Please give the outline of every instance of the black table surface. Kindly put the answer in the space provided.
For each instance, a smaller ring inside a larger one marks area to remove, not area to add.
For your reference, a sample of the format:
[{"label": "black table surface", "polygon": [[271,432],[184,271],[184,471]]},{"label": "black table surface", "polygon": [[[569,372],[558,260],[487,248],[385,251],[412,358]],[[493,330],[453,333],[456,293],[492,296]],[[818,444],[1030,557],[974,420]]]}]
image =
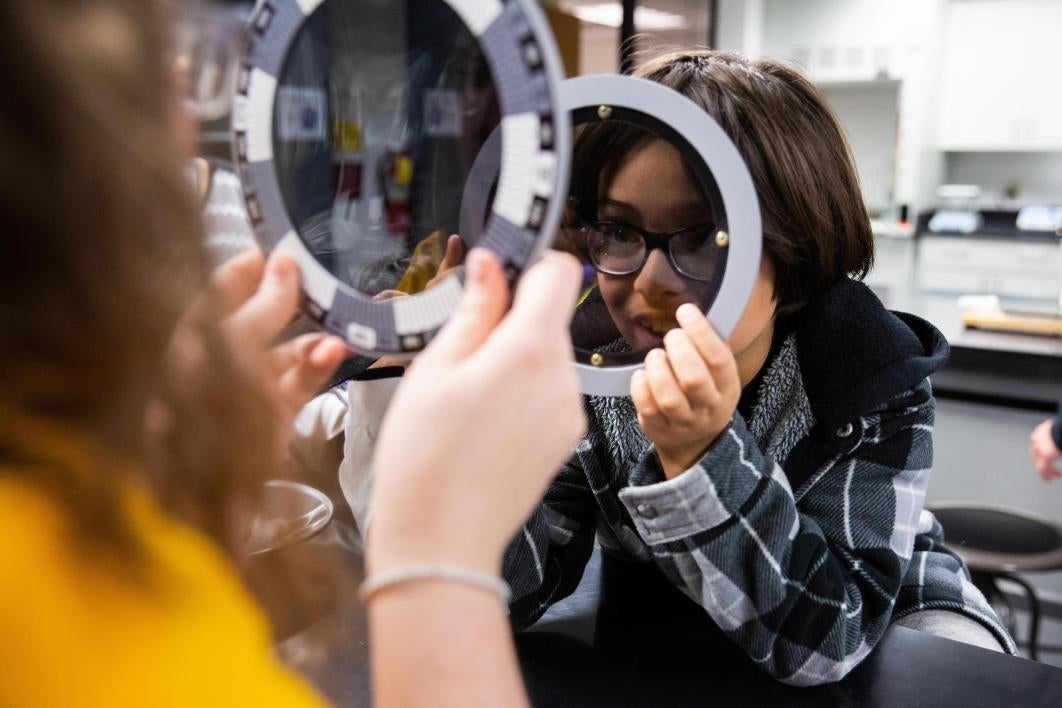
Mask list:
[{"label": "black table surface", "polygon": [[[963,706],[1062,706],[1062,669],[981,649],[901,627],[891,628],[871,655],[842,681],[834,684],[808,688],[788,687],[765,674],[716,628],[704,611],[674,588],[653,567],[605,558],[596,550],[576,593],[554,606],[533,628],[514,636],[528,692],[535,706],[904,706]],[[337,504],[338,517],[321,536],[280,553],[298,556],[301,565],[339,584],[338,602],[314,616],[290,617],[278,628],[280,656],[314,683],[337,706],[369,706],[368,634],[363,610],[352,597],[362,577],[360,547],[351,521]],[[270,553],[255,562],[268,566]]]}]

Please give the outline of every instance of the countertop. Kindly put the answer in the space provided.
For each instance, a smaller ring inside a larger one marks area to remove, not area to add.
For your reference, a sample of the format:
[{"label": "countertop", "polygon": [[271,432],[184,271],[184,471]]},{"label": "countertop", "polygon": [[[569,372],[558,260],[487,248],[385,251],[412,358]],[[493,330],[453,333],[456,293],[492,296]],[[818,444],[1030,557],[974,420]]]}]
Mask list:
[{"label": "countertop", "polygon": [[[1009,401],[1021,406],[1050,411],[1062,398],[1062,338],[967,329],[963,322],[957,294],[930,291],[914,286],[918,239],[878,236],[875,268],[866,278],[867,283],[889,309],[906,312],[922,317],[940,330],[951,346],[952,354],[946,366],[932,378],[938,394]],[[1002,308],[1031,312],[1057,312],[1057,303],[1049,300],[1001,299]]]},{"label": "countertop", "polygon": [[[865,280],[889,309],[904,311],[922,317],[938,328],[953,347],[957,347],[990,351],[1049,356],[1062,356],[1062,338],[1003,333],[967,329],[962,321],[962,312],[958,306],[958,294],[938,292],[915,287],[915,270],[917,263],[918,238],[880,236],[876,237],[876,264]],[[1050,300],[1004,299],[1000,301],[1004,308],[1036,312],[1058,312],[1058,303]]]}]

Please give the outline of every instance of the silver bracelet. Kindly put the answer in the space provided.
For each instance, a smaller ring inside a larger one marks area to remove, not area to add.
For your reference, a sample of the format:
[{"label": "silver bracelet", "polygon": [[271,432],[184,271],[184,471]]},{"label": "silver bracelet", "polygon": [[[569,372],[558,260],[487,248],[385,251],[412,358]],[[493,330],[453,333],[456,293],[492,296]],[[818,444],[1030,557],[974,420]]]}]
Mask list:
[{"label": "silver bracelet", "polygon": [[505,581],[494,575],[468,569],[460,566],[441,564],[414,564],[396,567],[376,574],[364,580],[359,589],[358,596],[361,601],[367,604],[375,594],[384,589],[399,584],[421,580],[441,580],[460,583],[476,587],[497,595],[506,608],[511,597],[511,588]]}]

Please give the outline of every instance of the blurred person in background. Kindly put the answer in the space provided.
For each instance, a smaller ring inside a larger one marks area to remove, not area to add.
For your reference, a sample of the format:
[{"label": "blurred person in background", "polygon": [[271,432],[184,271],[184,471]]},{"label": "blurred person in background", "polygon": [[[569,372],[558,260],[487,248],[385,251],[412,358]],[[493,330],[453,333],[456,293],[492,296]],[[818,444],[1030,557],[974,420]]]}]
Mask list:
[{"label": "blurred person in background", "polygon": [[[0,4],[0,52],[6,72],[0,114],[0,333],[0,545],[1,705],[315,705],[321,698],[275,661],[268,622],[239,579],[240,548],[259,492],[283,453],[295,414],[349,352],[339,339],[316,333],[275,345],[274,338],[295,314],[300,278],[292,260],[245,253],[210,277],[196,197],[182,168],[189,155],[171,55],[174,25],[166,11],[186,5],[152,0],[13,0]],[[524,701],[503,603],[494,594],[503,548],[582,431],[567,331],[578,275],[574,262],[548,257],[528,275],[511,314],[502,319],[508,289],[496,259],[479,252],[470,257],[469,287],[454,322],[413,368],[380,443],[378,523],[387,533],[369,541],[369,566],[375,580],[369,597],[378,701],[382,705],[518,704]],[[449,416],[497,438],[485,447],[453,451],[452,435],[468,441],[467,430],[434,424],[456,409],[468,415]],[[519,399],[523,423],[505,435],[494,428]],[[529,448],[519,467],[498,465],[502,445]],[[313,590],[292,584],[292,602],[314,602]],[[465,641],[479,659],[452,650],[443,638]],[[454,500],[446,516],[432,513],[441,498]],[[447,463],[427,451],[448,450]],[[546,334],[527,342],[526,330]]]},{"label": "blurred person in background", "polygon": [[0,221],[5,226],[0,248],[0,330],[4,333],[0,359],[0,527],[5,574],[0,620],[5,640],[0,705],[185,704],[210,696],[297,702],[313,695],[274,663],[269,651],[269,630],[232,568],[263,482],[282,453],[289,420],[347,352],[341,341],[316,334],[271,349],[268,344],[296,310],[299,274],[291,261],[247,255],[216,275],[211,291],[197,202],[182,169],[188,148],[170,52],[174,27],[160,3],[129,0],[5,2],[0,10],[5,94],[0,113]]}]

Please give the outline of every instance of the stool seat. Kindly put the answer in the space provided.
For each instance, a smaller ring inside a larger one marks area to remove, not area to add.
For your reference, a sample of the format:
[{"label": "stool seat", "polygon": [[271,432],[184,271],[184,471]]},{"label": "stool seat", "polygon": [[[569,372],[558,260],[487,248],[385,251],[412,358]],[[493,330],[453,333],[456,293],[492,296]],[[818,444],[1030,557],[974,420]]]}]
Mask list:
[{"label": "stool seat", "polygon": [[1005,579],[1017,584],[1025,591],[1029,604],[1029,657],[1037,660],[1040,617],[1040,606],[1035,587],[1015,571],[1036,571],[1062,569],[1062,527],[1027,512],[991,505],[964,503],[940,503],[929,508],[943,527],[945,544],[963,560],[971,571],[971,579],[998,612],[1001,606],[1006,611],[1000,615],[1011,634],[1015,634],[1014,608],[995,580]]},{"label": "stool seat", "polygon": [[1062,569],[1062,529],[1056,524],[1026,512],[998,506],[963,503],[947,503],[933,506],[931,510],[945,530],[945,543],[963,559],[972,570],[990,571],[1020,571]]}]

